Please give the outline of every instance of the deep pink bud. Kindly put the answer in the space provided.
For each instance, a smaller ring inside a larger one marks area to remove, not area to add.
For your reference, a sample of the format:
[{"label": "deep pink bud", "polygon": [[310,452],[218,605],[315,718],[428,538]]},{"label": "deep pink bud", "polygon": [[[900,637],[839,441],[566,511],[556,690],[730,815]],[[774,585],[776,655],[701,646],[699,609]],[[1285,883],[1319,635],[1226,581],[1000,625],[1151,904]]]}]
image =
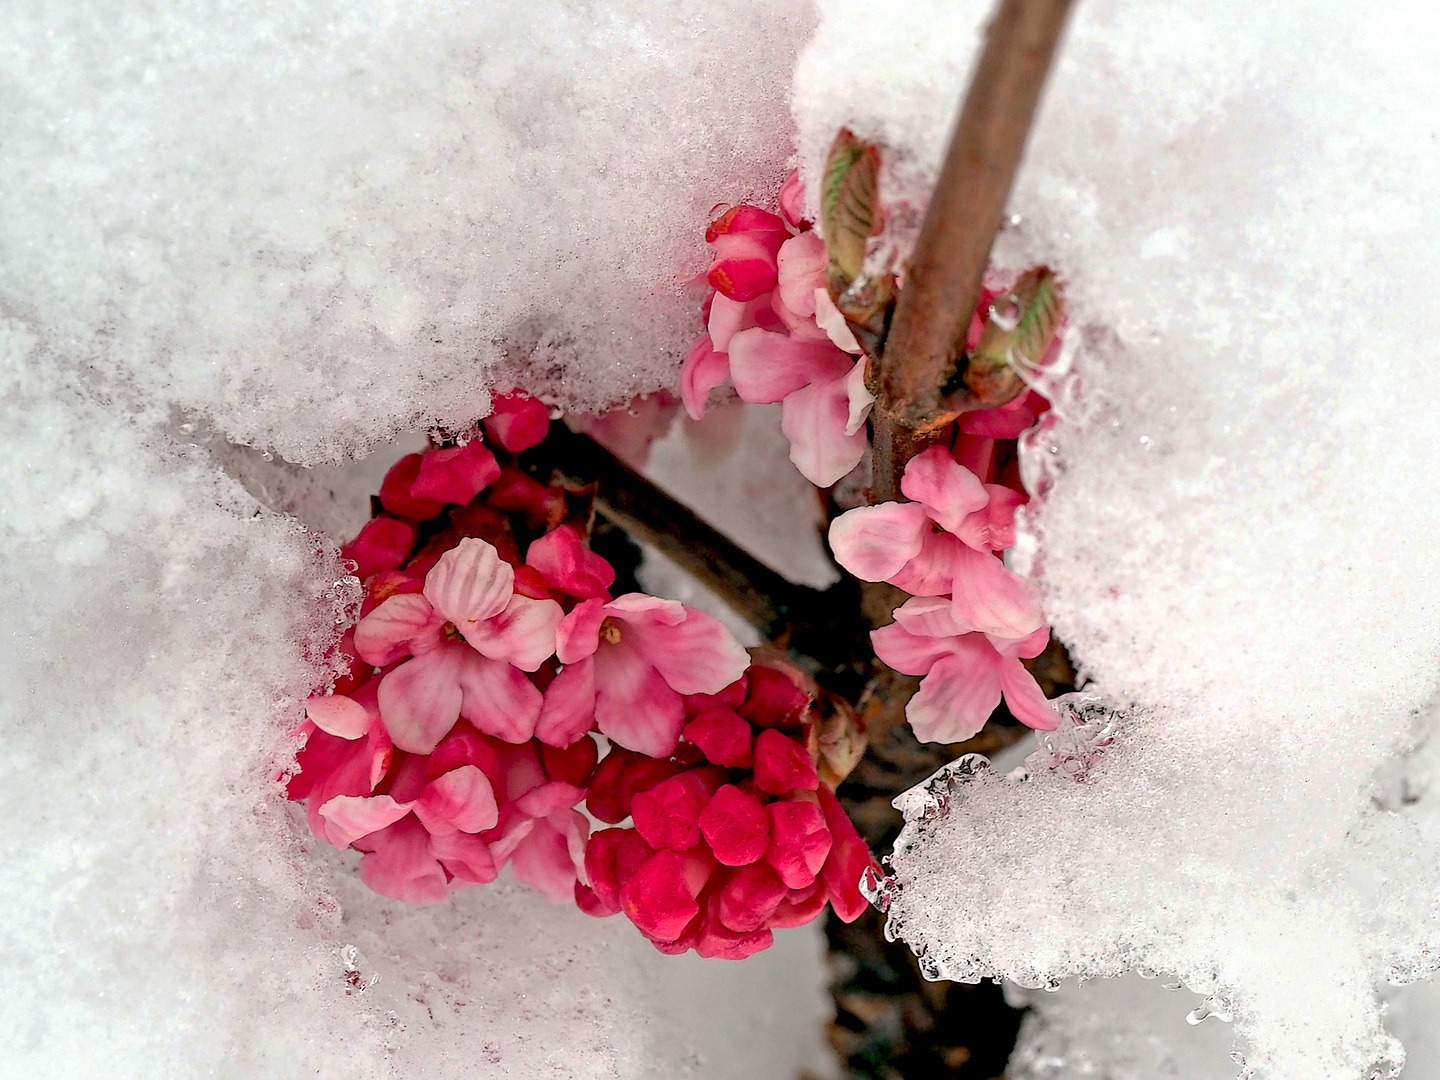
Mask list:
[{"label": "deep pink bud", "polygon": [[729,709],[715,707],[703,711],[683,729],[682,736],[690,743],[698,747],[708,760],[717,766],[747,768],[752,764],[752,730],[749,723]]},{"label": "deep pink bud", "polygon": [[679,855],[672,851],[657,851],[620,889],[620,907],[645,936],[662,941],[674,941],[700,910],[690,891],[686,880],[684,866]]},{"label": "deep pink bud", "polygon": [[801,717],[810,704],[809,695],[798,687],[787,675],[770,667],[755,665],[749,669],[749,686],[746,702],[736,710],[740,715],[758,726],[774,728],[790,728],[799,726]]},{"label": "deep pink bud", "polygon": [[789,889],[798,889],[811,885],[822,868],[832,845],[831,834],[825,825],[821,810],[815,802],[798,799],[771,803],[767,808],[771,818],[771,839],[765,858]]},{"label": "deep pink bud", "polygon": [[[687,717],[693,718],[710,708],[725,708],[733,711],[738,710],[745,700],[748,684],[748,672],[715,695],[699,694],[689,695],[684,698]],[[756,670],[753,666],[750,671]]]},{"label": "deep pink bud", "polygon": [[585,913],[594,917],[607,917],[618,913],[620,909],[616,906],[610,906],[601,901],[594,891],[577,880],[574,885],[574,895],[577,906]]},{"label": "deep pink bud", "polygon": [[586,787],[595,768],[598,758],[598,745],[594,739],[583,736],[570,746],[562,749],[541,743],[540,749],[542,761],[545,771],[552,780],[563,780],[582,788]]},{"label": "deep pink bud", "polygon": [[824,908],[829,897],[822,880],[817,879],[812,885],[804,889],[790,891],[778,905],[770,917],[768,925],[777,928],[784,928],[803,925],[814,919]]},{"label": "deep pink bud", "polygon": [[746,932],[737,932],[724,925],[717,912],[717,906],[713,898],[702,914],[695,950],[701,957],[740,960],[773,945],[773,933],[767,928]]},{"label": "deep pink bud", "polygon": [[381,485],[379,498],[385,509],[396,515],[418,521],[429,520],[439,515],[444,508],[444,501],[432,498],[419,498],[412,495],[411,488],[420,471],[422,454],[411,454],[403,457],[388,471]]},{"label": "deep pink bud", "polygon": [[629,800],[622,792],[622,784],[625,770],[638,756],[631,751],[613,745],[604,759],[600,761],[591,778],[587,798],[587,808],[597,819],[608,823],[618,823],[629,815]]},{"label": "deep pink bud", "polygon": [[479,492],[500,477],[500,468],[493,455],[477,437],[463,446],[432,449],[424,453],[415,479],[410,488],[410,493],[413,499],[438,500],[445,503],[468,504]]},{"label": "deep pink bud", "polygon": [[731,208],[710,224],[705,239],[715,247],[716,259],[705,276],[709,284],[732,300],[746,302],[774,289],[778,279],[776,260],[780,247],[790,235],[782,219],[756,207],[741,204]]},{"label": "deep pink bud", "polygon": [[494,396],[494,412],[483,421],[486,432],[492,440],[512,453],[518,453],[539,444],[547,435],[550,423],[549,408],[534,398],[520,391]]},{"label": "deep pink bud", "polygon": [[756,784],[762,791],[772,795],[782,795],[793,790],[815,790],[818,786],[818,777],[814,761],[804,747],[778,730],[768,729],[761,732],[756,740],[754,751],[754,772]]},{"label": "deep pink bud", "polygon": [[586,875],[599,904],[613,910],[619,910],[619,893],[621,886],[616,867],[617,854],[626,836],[631,830],[615,828],[596,831],[587,840],[584,859]]},{"label": "deep pink bud", "polygon": [[826,823],[832,835],[832,847],[821,872],[833,909],[843,922],[852,922],[867,909],[868,903],[859,891],[859,882],[867,867],[874,865],[873,856],[836,797],[828,788],[821,786],[817,794]]},{"label": "deep pink bud", "polygon": [[534,541],[527,550],[526,561],[542,573],[548,585],[553,589],[581,599],[608,597],[608,590],[615,580],[615,570],[606,560],[589,549],[584,543],[578,531],[570,525],[561,526]]},{"label": "deep pink bud", "polygon": [[734,871],[726,882],[714,895],[711,901],[721,922],[732,930],[742,933],[758,930],[766,924],[777,907],[786,897],[787,889],[772,867],[763,862],[758,862]]},{"label": "deep pink bud", "polygon": [[699,828],[718,861],[728,866],[744,866],[763,858],[769,845],[770,819],[765,806],[753,796],[732,785],[726,785],[718,789],[700,815]]},{"label": "deep pink bud", "polygon": [[379,572],[398,569],[406,560],[415,543],[417,534],[413,524],[383,515],[370,520],[352,541],[341,548],[341,556],[356,561],[356,574],[362,581]]},{"label": "deep pink bud", "polygon": [[487,504],[496,509],[510,513],[525,513],[527,524],[533,528],[542,525],[553,527],[564,517],[566,509],[564,493],[560,489],[543,485],[514,467],[503,467],[500,476],[491,486],[486,498]]},{"label": "deep pink bud", "polygon": [[710,798],[710,793],[703,779],[692,772],[686,772],[668,779],[634,796],[631,808],[636,828],[651,847],[685,851],[695,846],[700,838],[700,818]]}]

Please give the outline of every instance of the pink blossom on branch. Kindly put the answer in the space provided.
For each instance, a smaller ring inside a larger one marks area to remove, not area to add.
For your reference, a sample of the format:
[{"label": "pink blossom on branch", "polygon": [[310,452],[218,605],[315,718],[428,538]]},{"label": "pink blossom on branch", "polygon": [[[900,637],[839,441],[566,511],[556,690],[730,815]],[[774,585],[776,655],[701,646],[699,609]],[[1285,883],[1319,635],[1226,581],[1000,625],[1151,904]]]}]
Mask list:
[{"label": "pink blossom on branch", "polygon": [[715,618],[674,601],[632,593],[607,602],[599,598],[582,601],[561,622],[556,635],[558,659],[566,666],[547,689],[536,732],[543,741],[562,746],[581,736],[593,723],[617,745],[661,759],[673,752],[684,724],[683,694],[716,693],[740,677],[749,665],[749,655]]}]

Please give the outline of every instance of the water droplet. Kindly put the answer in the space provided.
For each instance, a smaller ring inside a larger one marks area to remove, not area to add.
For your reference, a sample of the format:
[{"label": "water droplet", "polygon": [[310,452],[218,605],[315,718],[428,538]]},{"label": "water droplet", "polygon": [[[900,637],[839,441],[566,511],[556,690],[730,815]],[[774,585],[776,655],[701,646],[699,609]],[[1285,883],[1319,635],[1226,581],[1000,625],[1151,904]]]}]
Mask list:
[{"label": "water droplet", "polygon": [[991,305],[988,313],[989,319],[999,330],[1007,333],[1013,331],[1017,326],[1023,314],[1023,308],[1015,294],[1011,293],[997,298]]}]

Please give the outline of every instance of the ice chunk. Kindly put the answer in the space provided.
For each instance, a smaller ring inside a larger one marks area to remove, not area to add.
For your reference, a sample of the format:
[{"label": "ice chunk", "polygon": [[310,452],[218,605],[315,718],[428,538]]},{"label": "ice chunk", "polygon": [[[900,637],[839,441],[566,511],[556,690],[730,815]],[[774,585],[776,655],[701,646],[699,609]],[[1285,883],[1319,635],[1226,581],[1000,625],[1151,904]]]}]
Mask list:
[{"label": "ice chunk", "polygon": [[[985,773],[952,797],[948,814],[912,826],[895,858],[894,927],[948,977],[1008,976],[1036,985],[1074,974],[1117,975],[1137,965],[1177,972],[1194,991],[1227,999],[1247,1063],[1259,1076],[1362,1077],[1394,1068],[1401,1050],[1382,1030],[1376,985],[1434,967],[1439,859],[1433,835],[1372,805],[1378,770],[1411,742],[1413,721],[1435,694],[1440,638],[1440,580],[1435,574],[1440,446],[1426,434],[1440,413],[1440,316],[1429,281],[1440,255],[1439,160],[1429,146],[1440,76],[1433,48],[1440,15],[1415,5],[1361,13],[1318,2],[1125,4],[1103,0],[1078,5],[996,251],[1002,266],[1053,265],[1069,287],[1076,381],[1050,386],[1063,414],[1030,442],[1028,468],[1049,492],[1028,520],[1031,572],[1043,586],[1047,616],[1119,720],[1115,739],[1080,781],[1045,769],[1019,784]],[[923,3],[898,20],[852,0],[826,0],[796,81],[803,164],[809,178],[839,124],[885,144],[891,249],[903,253],[912,239],[988,4]]]},{"label": "ice chunk", "polygon": [[6,6],[0,81],[0,312],[22,316],[47,337],[56,360],[211,419],[227,436],[310,464],[360,450],[406,427],[467,426],[487,410],[490,385],[517,378],[564,401],[594,407],[675,382],[680,357],[699,328],[699,296],[680,285],[708,264],[702,231],[714,202],[772,201],[795,147],[786,99],[796,52],[814,18],[802,0],[741,5],[543,0],[532,3],[376,2],[342,9],[316,2],[174,3],[161,13],[115,0],[89,5],[24,1]]}]

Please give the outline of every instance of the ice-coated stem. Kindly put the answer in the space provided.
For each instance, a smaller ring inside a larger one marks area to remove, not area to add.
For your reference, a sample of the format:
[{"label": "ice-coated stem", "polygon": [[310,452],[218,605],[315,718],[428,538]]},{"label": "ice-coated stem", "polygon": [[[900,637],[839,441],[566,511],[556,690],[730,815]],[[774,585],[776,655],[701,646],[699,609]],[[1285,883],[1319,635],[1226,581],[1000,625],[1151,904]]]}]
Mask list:
[{"label": "ice-coated stem", "polygon": [[999,0],[923,222],[878,366],[874,474],[870,496],[872,502],[899,499],[899,480],[907,461],[930,444],[925,435],[953,420],[959,409],[946,400],[946,388],[963,375],[964,345],[990,253],[1034,117],[1038,102],[1073,0]]}]

